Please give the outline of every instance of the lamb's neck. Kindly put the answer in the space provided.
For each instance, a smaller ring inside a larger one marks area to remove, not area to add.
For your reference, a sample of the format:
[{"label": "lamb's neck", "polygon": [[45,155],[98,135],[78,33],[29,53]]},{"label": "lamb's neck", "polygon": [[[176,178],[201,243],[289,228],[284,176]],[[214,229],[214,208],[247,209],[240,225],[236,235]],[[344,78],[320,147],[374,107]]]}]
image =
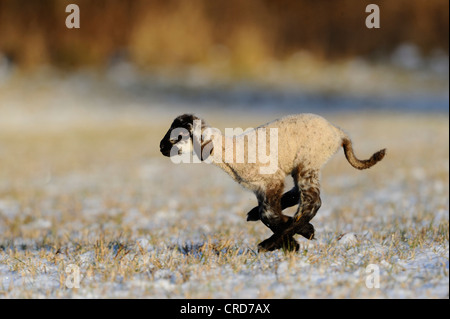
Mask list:
[{"label": "lamb's neck", "polygon": [[210,155],[210,162],[223,170],[231,176],[235,180],[239,181],[239,177],[235,171],[234,162],[226,162],[226,145],[230,144],[225,142],[229,139],[233,139],[233,138],[225,136],[221,134],[220,136],[216,136],[212,139],[204,143],[204,145],[209,145],[207,144],[212,143],[212,149]]},{"label": "lamb's neck", "polygon": [[227,164],[229,163],[225,163],[225,144],[227,137],[221,134],[219,135],[216,131],[216,134],[213,138],[203,143],[209,147],[213,147],[212,148],[210,155],[210,159],[212,163],[220,167],[224,166],[221,164]]}]

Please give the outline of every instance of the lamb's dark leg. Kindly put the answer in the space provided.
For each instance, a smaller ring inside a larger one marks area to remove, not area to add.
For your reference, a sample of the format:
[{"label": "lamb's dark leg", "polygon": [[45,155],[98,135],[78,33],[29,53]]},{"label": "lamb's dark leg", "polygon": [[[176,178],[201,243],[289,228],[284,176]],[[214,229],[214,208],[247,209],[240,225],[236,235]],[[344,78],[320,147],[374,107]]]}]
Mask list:
[{"label": "lamb's dark leg", "polygon": [[287,223],[285,229],[277,229],[280,231],[274,233],[271,237],[259,244],[260,250],[274,250],[282,247],[285,241],[297,233],[300,234],[308,239],[314,239],[314,228],[310,221],[316,214],[321,205],[319,179],[319,174],[318,170],[304,170],[299,172],[298,181],[298,185],[301,190],[301,202],[296,213],[292,219],[291,223]]},{"label": "lamb's dark leg", "polygon": [[[300,196],[300,194],[298,186],[296,185],[289,191],[284,193],[281,199],[281,210],[283,210],[289,207],[291,207],[299,204]],[[258,205],[251,210],[247,213],[247,221],[256,221],[260,220],[260,210]]]},{"label": "lamb's dark leg", "polygon": [[[284,233],[284,230],[292,223],[293,219],[290,217],[282,214],[282,210],[281,197],[284,186],[282,182],[278,183],[274,183],[268,186],[264,194],[258,194],[259,212],[261,221],[276,234]],[[276,242],[278,246],[273,249],[284,247],[289,250],[298,250],[299,246],[293,236],[295,233],[291,234],[293,235],[285,236]],[[261,249],[261,244],[258,245]]]}]

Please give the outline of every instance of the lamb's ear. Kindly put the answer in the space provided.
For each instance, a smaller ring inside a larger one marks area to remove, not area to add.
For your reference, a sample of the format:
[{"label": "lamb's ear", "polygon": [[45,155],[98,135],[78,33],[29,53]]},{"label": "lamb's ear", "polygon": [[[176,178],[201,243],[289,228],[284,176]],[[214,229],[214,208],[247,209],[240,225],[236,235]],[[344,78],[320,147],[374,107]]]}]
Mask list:
[{"label": "lamb's ear", "polygon": [[212,141],[205,141],[201,146],[201,160],[204,162],[209,164],[213,162],[213,158],[211,156],[212,153],[214,148],[214,145]]},{"label": "lamb's ear", "polygon": [[207,127],[203,130],[202,134],[202,138],[201,149],[202,160],[206,163],[212,163],[214,159],[211,155],[214,149],[214,146],[217,145],[218,149],[221,150],[222,141],[221,138],[221,131],[216,128]]}]

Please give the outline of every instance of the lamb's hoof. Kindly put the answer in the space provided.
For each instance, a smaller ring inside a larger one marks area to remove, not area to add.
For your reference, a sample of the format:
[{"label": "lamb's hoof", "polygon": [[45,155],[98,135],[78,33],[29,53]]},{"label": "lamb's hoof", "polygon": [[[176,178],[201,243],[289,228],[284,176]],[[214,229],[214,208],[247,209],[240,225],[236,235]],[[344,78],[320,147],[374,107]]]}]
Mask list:
[{"label": "lamb's hoof", "polygon": [[271,241],[270,238],[269,238],[258,244],[258,251],[259,253],[264,252],[276,250],[277,249],[282,247],[277,247],[279,246],[274,243],[276,242]]},{"label": "lamb's hoof", "polygon": [[254,207],[251,211],[247,213],[247,221],[256,221],[260,220],[260,218],[259,207]]},{"label": "lamb's hoof", "polygon": [[302,225],[302,226],[297,233],[298,234],[302,235],[304,237],[309,240],[311,240],[315,239],[314,234],[315,236],[315,230],[312,224],[308,223],[304,225]]},{"label": "lamb's hoof", "polygon": [[291,251],[295,252],[299,251],[300,247],[300,246],[296,240],[292,237],[288,237],[287,239],[283,241],[283,244],[282,249],[283,249],[287,251]]},{"label": "lamb's hoof", "polygon": [[299,245],[295,239],[291,236],[286,236],[282,237],[273,235],[271,237],[258,244],[258,252],[274,251],[274,250],[278,249],[282,249],[288,251],[298,251],[299,249]]}]

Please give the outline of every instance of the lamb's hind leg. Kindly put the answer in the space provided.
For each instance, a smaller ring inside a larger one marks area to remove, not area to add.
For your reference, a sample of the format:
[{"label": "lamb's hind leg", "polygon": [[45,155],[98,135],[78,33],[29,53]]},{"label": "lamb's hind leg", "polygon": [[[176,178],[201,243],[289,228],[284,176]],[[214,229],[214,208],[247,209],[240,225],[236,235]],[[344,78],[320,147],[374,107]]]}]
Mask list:
[{"label": "lamb's hind leg", "polygon": [[314,229],[313,225],[309,223],[310,221],[316,214],[321,205],[319,179],[319,170],[303,170],[299,171],[298,180],[298,185],[301,190],[301,202],[297,211],[293,218],[291,223],[287,224],[285,228],[275,233],[271,237],[260,244],[260,248],[264,250],[273,250],[279,248],[287,238],[290,238],[297,233],[300,234],[308,239],[314,239]]}]

